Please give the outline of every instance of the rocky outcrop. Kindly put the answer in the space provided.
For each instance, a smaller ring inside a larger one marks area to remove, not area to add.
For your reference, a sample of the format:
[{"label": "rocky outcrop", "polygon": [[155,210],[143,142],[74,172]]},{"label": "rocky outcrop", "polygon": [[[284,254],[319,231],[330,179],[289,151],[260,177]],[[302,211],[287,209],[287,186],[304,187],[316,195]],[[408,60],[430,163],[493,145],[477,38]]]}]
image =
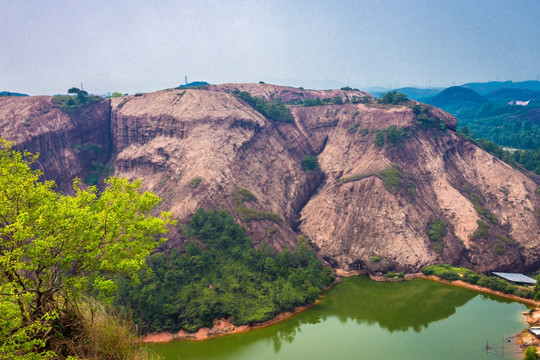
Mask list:
[{"label": "rocky outcrop", "polygon": [[76,111],[65,112],[55,105],[48,96],[36,96],[32,97],[0,97],[0,136],[15,143],[16,149],[21,150],[25,149],[33,153],[39,153],[39,159],[35,166],[42,170],[46,179],[55,180],[59,190],[68,193],[72,192],[73,179],[77,177],[83,179],[92,172],[95,165],[108,163],[111,153],[110,108],[108,101],[103,101],[86,106]]},{"label": "rocky outcrop", "polygon": [[[65,114],[45,97],[0,99],[0,123],[2,136],[15,141],[18,147],[41,152],[40,163],[47,177],[56,179],[63,190],[73,176],[83,177],[92,171],[92,162],[108,163],[110,155],[115,174],[127,178],[142,178],[145,188],[158,194],[164,199],[158,210],[171,210],[180,221],[185,221],[199,207],[225,208],[246,226],[255,243],[267,242],[278,249],[295,246],[298,235],[305,235],[321,257],[341,271],[366,271],[373,273],[392,271],[416,272],[425,265],[443,262],[467,266],[479,271],[536,269],[540,264],[540,222],[537,210],[540,206],[536,180],[498,160],[455,133],[456,119],[441,110],[411,101],[400,105],[381,105],[368,94],[354,90],[315,91],[260,84],[226,84],[210,86],[206,89],[169,89],[154,93],[112,99],[92,105],[79,112]],[[294,104],[309,99],[341,98],[343,103],[309,107],[289,105],[295,123],[271,121],[233,94],[237,91],[247,91],[253,96]],[[427,232],[436,219],[443,222],[446,230],[439,239],[431,239]],[[305,171],[300,163],[307,155],[318,156],[319,167],[314,171]],[[180,231],[172,231],[167,246],[184,246]]]}]

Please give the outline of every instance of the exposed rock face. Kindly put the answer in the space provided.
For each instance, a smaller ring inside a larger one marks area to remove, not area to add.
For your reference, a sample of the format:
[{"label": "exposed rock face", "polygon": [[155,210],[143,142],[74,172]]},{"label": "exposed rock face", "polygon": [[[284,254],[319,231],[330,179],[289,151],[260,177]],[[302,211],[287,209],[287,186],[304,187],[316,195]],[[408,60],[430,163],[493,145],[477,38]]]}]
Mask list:
[{"label": "exposed rock face", "polygon": [[107,101],[103,101],[87,106],[79,111],[67,113],[60,110],[56,105],[51,102],[51,97],[45,96],[33,97],[0,97],[0,135],[6,139],[15,142],[15,147],[19,150],[27,150],[33,153],[40,153],[39,160],[36,165],[44,172],[46,179],[54,179],[59,190],[68,193],[72,192],[73,179],[77,177],[84,179],[93,169],[92,162],[108,163],[111,152],[110,119],[110,108]]},{"label": "exposed rock face", "polygon": [[[91,161],[106,163],[113,153],[114,174],[129,178],[142,178],[145,187],[164,198],[159,210],[170,210],[183,222],[199,207],[220,207],[228,210],[247,227],[255,243],[267,242],[278,248],[295,246],[297,234],[305,235],[323,258],[341,270],[396,271],[415,272],[425,265],[443,262],[468,266],[480,271],[533,269],[540,265],[540,220],[536,211],[540,206],[535,180],[505,164],[454,133],[457,120],[441,110],[420,105],[437,122],[422,126],[421,115],[413,102],[398,106],[375,104],[367,93],[351,90],[314,91],[260,84],[226,84],[210,86],[207,90],[175,89],[103,101],[75,114],[67,114],[54,107],[48,97],[0,98],[0,135],[33,152],[39,151],[46,176],[56,179],[64,190],[74,176],[84,177],[92,170]],[[248,91],[251,95],[287,102],[309,99],[341,97],[346,104],[308,107],[289,106],[296,122],[291,124],[271,121],[231,93],[235,91]],[[432,241],[428,235],[429,224],[438,219],[447,225],[442,241]],[[374,143],[376,133],[393,126],[403,129],[397,139]],[[301,161],[307,155],[318,155],[319,169],[310,173],[302,170]],[[183,246],[180,233],[172,232],[167,246]],[[100,144],[99,152],[93,147],[76,144]],[[450,130],[441,130],[441,122]]]}]

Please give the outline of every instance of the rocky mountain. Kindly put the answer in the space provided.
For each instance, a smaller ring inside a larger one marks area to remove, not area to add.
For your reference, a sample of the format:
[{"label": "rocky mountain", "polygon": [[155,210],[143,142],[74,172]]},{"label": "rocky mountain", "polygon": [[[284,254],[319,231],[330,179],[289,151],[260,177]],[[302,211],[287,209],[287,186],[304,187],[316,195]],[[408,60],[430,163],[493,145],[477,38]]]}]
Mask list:
[{"label": "rocky mountain", "polygon": [[[412,101],[396,104],[382,104],[366,93],[354,90],[314,91],[262,84],[225,84],[196,89],[173,89],[106,100],[84,107],[62,110],[52,102],[50,97],[0,98],[0,136],[15,141],[17,148],[40,153],[39,165],[47,178],[56,180],[60,191],[69,192],[72,177],[86,178],[112,174],[129,178],[142,178],[144,186],[164,199],[158,210],[170,210],[182,223],[199,207],[218,207],[227,209],[247,228],[256,245],[266,242],[279,249],[295,246],[298,234],[305,236],[323,259],[339,270],[393,271],[415,272],[425,265],[443,262],[467,266],[479,271],[537,269],[540,264],[540,195],[537,191],[539,180],[512,168],[455,133],[456,119],[442,110]],[[318,106],[287,105],[295,122],[271,121],[235,94],[243,91],[271,102],[300,103],[307,99],[340,99],[343,103],[327,101]],[[183,246],[182,234],[177,230],[170,233],[167,247]],[[317,156],[318,166],[314,171],[301,164],[310,156]]]}]

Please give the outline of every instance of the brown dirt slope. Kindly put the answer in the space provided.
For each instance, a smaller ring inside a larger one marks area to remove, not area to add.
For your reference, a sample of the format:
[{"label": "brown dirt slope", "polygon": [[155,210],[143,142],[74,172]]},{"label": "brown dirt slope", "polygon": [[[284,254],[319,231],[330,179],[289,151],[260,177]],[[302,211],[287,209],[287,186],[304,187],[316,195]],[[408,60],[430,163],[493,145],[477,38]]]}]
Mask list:
[{"label": "brown dirt slope", "polygon": [[[106,163],[110,157],[116,175],[131,178],[142,178],[145,187],[164,198],[159,210],[170,210],[183,222],[199,207],[225,208],[247,227],[256,244],[265,241],[278,248],[295,246],[298,234],[306,236],[319,254],[337,269],[375,272],[396,271],[415,272],[425,265],[442,262],[468,266],[478,271],[534,269],[540,264],[540,221],[536,211],[540,206],[535,180],[493,157],[455,133],[456,119],[441,110],[412,102],[401,105],[379,105],[368,94],[354,90],[314,91],[262,84],[223,84],[201,89],[173,89],[104,101],[78,114],[66,114],[52,105],[49,98],[0,99],[0,135],[15,140],[18,146],[42,153],[42,165],[47,176],[65,185],[72,175],[83,176],[91,172],[91,161]],[[233,94],[234,90],[250,92],[254,96],[290,102],[306,99],[341,97],[345,104],[308,107],[289,105],[295,120],[293,124],[271,121]],[[428,237],[428,225],[435,219],[444,220],[447,230],[441,241],[435,242]],[[304,172],[300,163],[306,155],[318,155],[319,168],[312,172]],[[387,132],[386,144],[373,142],[377,133],[393,126],[399,128]],[[176,230],[167,246],[183,246],[181,235]],[[79,145],[96,143],[100,148]],[[427,113],[431,123],[423,126]],[[441,130],[441,121],[448,130]]]}]

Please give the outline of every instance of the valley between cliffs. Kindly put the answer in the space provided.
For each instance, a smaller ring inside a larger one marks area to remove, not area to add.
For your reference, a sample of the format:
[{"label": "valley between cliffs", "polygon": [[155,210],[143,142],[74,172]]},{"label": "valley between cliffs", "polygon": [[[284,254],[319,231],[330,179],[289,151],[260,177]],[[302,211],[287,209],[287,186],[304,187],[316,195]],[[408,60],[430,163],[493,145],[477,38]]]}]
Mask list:
[{"label": "valley between cliffs", "polygon": [[[152,93],[104,100],[72,111],[62,110],[47,97],[0,97],[0,136],[15,143],[16,148],[41,154],[37,165],[48,179],[55,180],[59,191],[70,193],[73,178],[102,177],[112,174],[130,179],[141,178],[145,189],[157,193],[163,200],[157,211],[168,210],[183,223],[200,207],[226,209],[246,227],[256,247],[265,242],[279,249],[295,247],[298,235],[306,237],[319,256],[338,270],[383,273],[388,271],[412,273],[429,264],[444,263],[468,267],[478,272],[536,270],[540,264],[540,199],[538,178],[513,168],[479,148],[471,141],[456,133],[456,119],[442,110],[411,101],[395,105],[378,103],[369,94],[354,90],[316,91],[262,84],[223,84],[201,89],[169,89]],[[241,91],[272,101],[301,102],[307,99],[341,98],[339,102],[315,106],[287,105],[295,122],[289,123],[270,120],[235,94]],[[172,230],[162,251],[185,246],[180,230]],[[442,220],[446,227],[441,239],[434,242],[427,233],[434,220]],[[317,156],[319,166],[313,171],[304,171],[301,161],[307,156]]]}]

